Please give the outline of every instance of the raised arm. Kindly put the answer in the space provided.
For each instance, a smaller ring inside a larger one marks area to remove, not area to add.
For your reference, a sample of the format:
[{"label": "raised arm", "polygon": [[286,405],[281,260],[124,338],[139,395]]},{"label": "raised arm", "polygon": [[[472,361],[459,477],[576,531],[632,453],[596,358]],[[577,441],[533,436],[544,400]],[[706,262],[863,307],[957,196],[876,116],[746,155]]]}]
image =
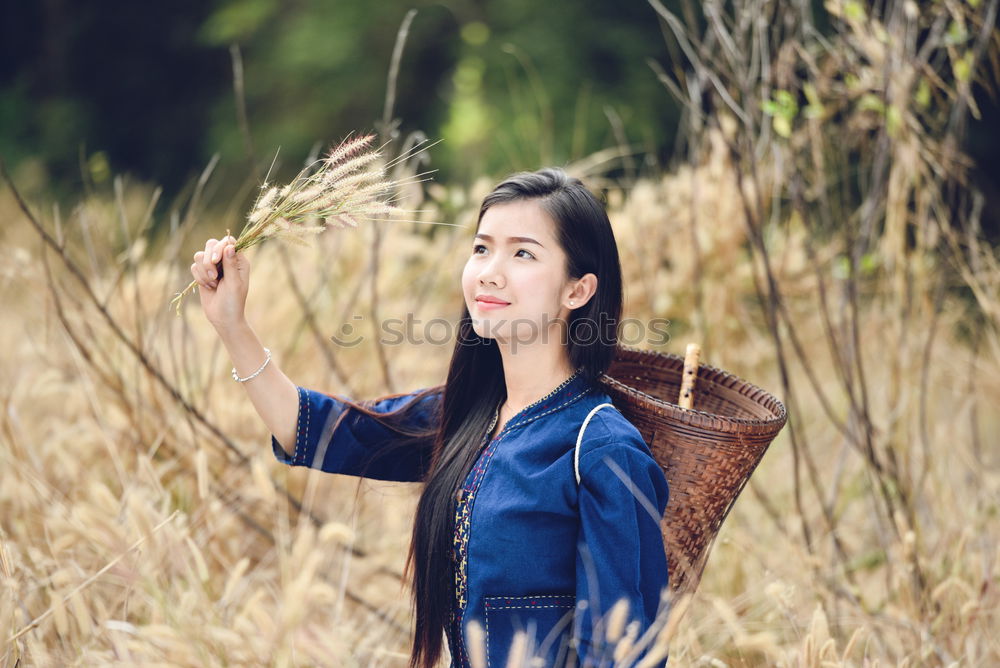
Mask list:
[{"label": "raised arm", "polygon": [[246,320],[244,312],[249,283],[250,264],[244,253],[235,253],[235,239],[228,237],[221,240],[209,239],[204,250],[195,253],[191,271],[199,285],[199,294],[204,313],[219,335],[240,377],[255,376],[241,384],[272,435],[272,447],[277,458],[290,465],[310,467],[333,473],[364,476],[384,480],[421,481],[429,468],[432,434],[439,422],[440,392],[418,390],[413,392],[388,396],[366,403],[373,412],[383,414],[398,412],[403,414],[402,427],[420,437],[410,438],[389,428],[374,418],[350,406],[345,398],[299,387],[284,374],[273,359],[264,366],[267,356],[264,347]]},{"label": "raised arm", "polygon": [[[294,450],[299,400],[296,386],[280,369],[273,358],[259,375],[241,384],[261,418],[281,447],[290,455]],[[245,322],[231,329],[219,332],[221,340],[228,351],[238,374],[242,379],[256,372],[267,358],[264,348],[249,324]]]},{"label": "raised arm", "polygon": [[[216,330],[228,352],[238,375],[243,379],[258,370],[266,359],[265,349],[245,318],[245,306],[249,284],[250,262],[244,253],[235,253],[235,238],[228,236],[221,240],[209,239],[204,250],[195,253],[191,273],[199,284],[198,291],[202,307],[206,317]],[[256,410],[276,440],[289,455],[294,451],[299,400],[296,386],[279,368],[273,358],[257,376],[241,384],[248,395]],[[224,275],[219,277],[218,271],[220,260]]]}]

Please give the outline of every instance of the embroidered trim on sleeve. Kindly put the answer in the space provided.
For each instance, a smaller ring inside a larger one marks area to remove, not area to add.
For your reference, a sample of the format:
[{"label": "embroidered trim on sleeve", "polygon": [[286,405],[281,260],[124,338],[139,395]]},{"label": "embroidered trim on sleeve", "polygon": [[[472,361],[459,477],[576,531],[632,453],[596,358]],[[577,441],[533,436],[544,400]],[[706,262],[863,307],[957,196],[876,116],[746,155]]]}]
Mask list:
[{"label": "embroidered trim on sleeve", "polygon": [[295,444],[292,456],[292,461],[299,465],[307,465],[304,456],[305,445],[308,441],[309,423],[311,416],[311,406],[305,392],[302,387],[297,387],[297,392],[299,400],[297,419],[297,427]]}]

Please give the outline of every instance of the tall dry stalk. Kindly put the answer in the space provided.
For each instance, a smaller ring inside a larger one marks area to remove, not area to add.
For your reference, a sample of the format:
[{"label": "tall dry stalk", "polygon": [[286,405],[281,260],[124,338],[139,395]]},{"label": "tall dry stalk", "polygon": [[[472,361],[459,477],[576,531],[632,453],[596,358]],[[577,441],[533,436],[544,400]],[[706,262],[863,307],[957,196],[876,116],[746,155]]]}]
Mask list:
[{"label": "tall dry stalk", "polygon": [[[935,353],[942,301],[946,294],[971,289],[980,335],[995,341],[1000,324],[989,288],[995,280],[993,253],[977,242],[965,248],[962,239],[978,239],[978,201],[966,178],[970,163],[960,150],[968,114],[978,114],[972,86],[995,90],[1000,42],[996,28],[997,2],[955,3],[889,2],[875,6],[851,0],[826,2],[824,22],[817,20],[809,3],[684,2],[680,17],[657,0],[649,1],[662,20],[674,58],[669,69],[650,63],[665,85],[685,107],[684,138],[696,167],[721,139],[745,229],[753,284],[771,340],[786,406],[797,522],[803,545],[829,593],[827,616],[841,604],[866,610],[885,595],[866,592],[854,564],[871,546],[846,543],[843,537],[844,482],[842,475],[827,476],[809,439],[804,407],[815,402],[844,447],[863,462],[871,535],[887,558],[884,572],[886,592],[904,590],[916,617],[930,621],[942,614],[934,593],[940,581],[918,556],[928,479],[943,444],[927,434],[927,370]],[[792,236],[801,238],[812,276],[799,279],[810,291],[782,279],[786,258],[775,253]],[[797,304],[809,299],[820,319],[826,359],[818,359]],[[882,326],[879,340],[868,339],[875,307]],[[756,497],[777,516],[763,486],[753,486]],[[820,566],[827,561],[837,564],[832,574]],[[914,359],[923,369],[913,378]]]}]

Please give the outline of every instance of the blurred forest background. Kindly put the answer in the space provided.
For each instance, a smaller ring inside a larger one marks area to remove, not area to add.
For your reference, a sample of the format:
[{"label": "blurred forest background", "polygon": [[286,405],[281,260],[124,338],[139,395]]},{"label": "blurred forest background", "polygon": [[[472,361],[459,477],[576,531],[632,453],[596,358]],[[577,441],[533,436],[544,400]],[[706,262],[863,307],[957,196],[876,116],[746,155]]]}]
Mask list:
[{"label": "blurred forest background", "polygon": [[37,3],[10,3],[4,12],[0,96],[0,149],[11,163],[29,157],[42,161],[55,184],[70,188],[79,183],[81,160],[96,178],[123,171],[165,185],[169,194],[195,175],[216,151],[221,153],[223,166],[243,168],[244,148],[235,113],[230,45],[240,45],[245,75],[246,99],[255,145],[262,155],[272,156],[277,146],[288,160],[305,156],[316,141],[337,141],[349,128],[369,128],[381,114],[390,59],[397,30],[408,8],[417,9],[399,71],[396,108],[403,132],[416,129],[444,142],[433,152],[434,166],[446,181],[570,161],[624,140],[654,163],[668,155],[680,112],[644,60],[665,61],[668,52],[653,10],[645,3],[500,1],[496,2],[383,2],[375,12],[368,1],[290,2],[275,0],[181,2],[145,7],[127,2],[77,3],[54,0]]},{"label": "blurred forest background", "polygon": [[[766,388],[786,403],[788,419],[723,526],[688,612],[663,629],[672,666],[1000,666],[1000,659],[1000,290],[997,85],[1000,80],[999,0],[768,2],[761,0],[399,2],[238,0],[155,3],[44,1],[3,4],[0,16],[0,249],[0,304],[0,665],[405,665],[413,622],[401,570],[420,488],[289,469],[274,462],[262,424],[229,372],[227,354],[191,297],[176,316],[168,303],[189,282],[191,257],[207,238],[238,230],[273,160],[272,184],[290,179],[306,160],[352,131],[376,130],[394,159],[420,141],[441,142],[392,168],[403,180],[434,168],[434,181],[399,193],[416,220],[381,220],[323,234],[305,248],[269,242],[256,249],[247,317],[283,371],[299,385],[362,399],[443,382],[450,346],[385,344],[377,327],[383,318],[456,319],[462,306],[458,281],[481,197],[508,171],[561,164],[605,198],[621,253],[629,319],[669,319],[669,342],[631,342],[675,354],[690,340],[702,343],[702,360]],[[357,316],[364,343],[348,348],[330,340]]]},{"label": "blurred forest background", "polygon": [[[402,132],[417,130],[443,142],[432,154],[442,182],[469,182],[476,174],[496,175],[546,164],[565,164],[611,146],[626,145],[635,150],[637,166],[652,172],[670,161],[677,140],[680,105],[657,80],[647,60],[678,64],[681,54],[664,35],[664,26],[648,3],[566,0],[539,3],[526,0],[409,2],[384,0],[375,12],[365,0],[290,2],[286,0],[186,0],[144,7],[124,0],[81,2],[46,0],[32,3],[3,3],[0,38],[0,152],[12,166],[31,158],[43,172],[46,188],[61,196],[70,195],[86,178],[98,183],[123,172],[163,186],[168,202],[218,152],[223,193],[244,176],[246,151],[235,114],[231,45],[241,49],[249,123],[259,160],[272,157],[279,146],[286,165],[297,164],[318,141],[328,145],[353,128],[370,128],[381,115],[395,34],[408,9],[417,8],[399,70],[395,108]],[[980,95],[983,114],[970,119],[964,146],[978,167],[971,175],[987,198],[985,228],[998,233],[995,211],[1000,210],[1000,120],[996,99]],[[818,0],[800,3],[820,32],[830,32],[829,15]],[[682,15],[680,0],[665,5]]]}]

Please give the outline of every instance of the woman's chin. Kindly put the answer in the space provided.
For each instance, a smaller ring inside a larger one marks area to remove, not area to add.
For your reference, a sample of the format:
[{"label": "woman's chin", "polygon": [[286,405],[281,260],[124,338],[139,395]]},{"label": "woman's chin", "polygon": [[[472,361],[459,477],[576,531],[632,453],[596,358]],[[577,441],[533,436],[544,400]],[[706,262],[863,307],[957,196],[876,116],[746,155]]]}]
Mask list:
[{"label": "woman's chin", "polygon": [[482,318],[472,315],[471,320],[474,332],[480,337],[487,339],[496,339],[499,341],[506,340],[504,329],[502,324],[488,318]]}]

